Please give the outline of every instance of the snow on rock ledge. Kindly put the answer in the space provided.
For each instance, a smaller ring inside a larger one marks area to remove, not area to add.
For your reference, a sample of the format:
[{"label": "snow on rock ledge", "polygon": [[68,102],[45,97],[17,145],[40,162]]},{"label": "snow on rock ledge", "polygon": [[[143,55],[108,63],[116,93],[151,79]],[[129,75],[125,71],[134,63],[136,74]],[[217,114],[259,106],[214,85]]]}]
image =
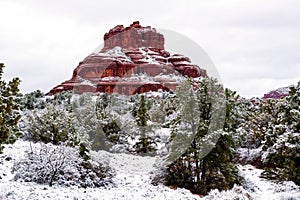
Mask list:
[{"label": "snow on rock ledge", "polygon": [[[133,75],[147,74],[150,78],[163,75],[171,75],[194,78],[207,77],[206,70],[202,69],[198,66],[192,63],[188,57],[177,53],[172,54],[164,49],[164,36],[156,31],[155,29],[148,26],[144,27],[139,24],[139,22],[135,22],[125,29],[122,24],[117,26],[104,35],[104,48],[99,52],[92,53],[88,56],[77,66],[73,72],[72,78],[58,85],[48,92],[50,96],[59,92],[72,90],[76,93],[80,94],[86,92],[116,93],[129,95],[137,93],[141,93],[160,90],[167,91],[175,91],[180,82],[160,79],[154,83],[146,84],[142,82],[138,83],[132,83],[121,78],[127,78]],[[106,81],[107,77],[119,77],[120,81]]]}]

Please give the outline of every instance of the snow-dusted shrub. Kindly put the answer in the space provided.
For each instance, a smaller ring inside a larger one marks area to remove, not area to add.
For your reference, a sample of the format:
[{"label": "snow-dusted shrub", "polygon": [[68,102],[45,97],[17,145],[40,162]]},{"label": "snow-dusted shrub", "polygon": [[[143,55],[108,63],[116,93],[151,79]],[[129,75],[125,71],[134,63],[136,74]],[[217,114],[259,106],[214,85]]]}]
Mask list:
[{"label": "snow-dusted shrub", "polygon": [[170,125],[171,129],[169,153],[165,167],[161,168],[161,174],[157,173],[152,180],[153,184],[163,183],[166,185],[174,187],[180,187],[188,189],[194,193],[205,195],[213,189],[226,190],[232,188],[235,184],[239,184],[244,180],[239,176],[237,167],[232,162],[233,156],[233,152],[232,148],[234,147],[232,133],[235,129],[236,116],[234,110],[236,103],[238,97],[235,92],[228,90],[223,91],[223,87],[215,80],[211,79],[204,79],[198,82],[198,89],[193,88],[192,83],[188,82],[176,91],[177,97],[184,100],[179,106],[179,112],[177,117]]},{"label": "snow-dusted shrub", "polygon": [[258,156],[255,158],[250,155],[247,155],[249,164],[254,164],[258,167],[264,167],[266,171],[261,176],[265,178],[294,181],[298,186],[300,183],[300,158],[299,154],[300,150],[300,102],[300,82],[295,86],[290,87],[290,91],[288,96],[280,99],[263,99],[247,106],[246,111],[246,115],[241,115],[241,118],[245,119],[238,130],[240,139],[242,147],[246,147],[250,149],[261,149]]},{"label": "snow-dusted shrub", "polygon": [[53,104],[47,104],[44,110],[36,110],[32,112],[33,113],[28,115],[28,124],[25,131],[25,139],[28,139],[32,141],[37,142],[51,143],[55,145],[59,144],[61,142],[67,142],[70,146],[74,146],[79,144],[79,139],[76,133],[75,121],[72,115],[64,110],[62,107],[51,105]]},{"label": "snow-dusted shrub", "polygon": [[12,143],[16,141],[17,139],[21,134],[18,129],[17,125],[20,118],[19,107],[17,100],[17,96],[19,91],[19,87],[20,79],[18,78],[14,78],[11,81],[7,82],[3,80],[2,80],[4,64],[0,62],[0,155],[2,152],[3,148],[2,144]]},{"label": "snow-dusted shrub", "polygon": [[18,100],[20,104],[20,109],[23,110],[43,109],[45,108],[46,102],[44,98],[46,96],[39,90],[38,90],[22,95]]},{"label": "snow-dusted shrub", "polygon": [[221,199],[228,200],[226,199],[237,200],[242,199],[246,200],[250,200],[254,199],[251,194],[247,191],[241,186],[236,186],[236,185],[230,190],[224,191],[220,191],[216,189],[211,191],[208,195],[203,198],[206,200]]},{"label": "snow-dusted shrub", "polygon": [[106,105],[99,104],[99,102],[104,103],[99,100],[94,101],[92,94],[86,93],[81,95],[76,99],[73,100],[73,115],[76,122],[75,126],[77,130],[76,131],[84,135],[89,137],[90,146],[92,150],[109,150],[111,144],[104,131],[103,128],[109,115],[105,110],[103,110]]},{"label": "snow-dusted shrub", "polygon": [[265,142],[263,148],[265,152],[263,156],[263,160],[265,164],[268,168],[266,172],[266,177],[271,178],[276,177],[282,180],[287,180],[294,181],[298,185],[300,185],[300,158],[299,154],[300,150],[300,105],[300,82],[298,82],[298,85],[290,87],[290,91],[288,96],[284,99],[278,101],[277,105],[278,115],[274,116],[275,120],[270,125],[267,133]]},{"label": "snow-dusted shrub", "polygon": [[39,147],[38,144],[34,144],[26,155],[24,159],[14,164],[15,180],[21,180],[27,182],[36,182],[42,184],[49,184],[49,186],[56,184],[68,186],[76,185],[79,187],[98,187],[105,186],[112,183],[111,179],[113,176],[113,172],[106,163],[102,163],[92,160],[85,161],[79,155],[77,149],[61,144],[57,146],[50,144],[45,144],[41,143]]}]

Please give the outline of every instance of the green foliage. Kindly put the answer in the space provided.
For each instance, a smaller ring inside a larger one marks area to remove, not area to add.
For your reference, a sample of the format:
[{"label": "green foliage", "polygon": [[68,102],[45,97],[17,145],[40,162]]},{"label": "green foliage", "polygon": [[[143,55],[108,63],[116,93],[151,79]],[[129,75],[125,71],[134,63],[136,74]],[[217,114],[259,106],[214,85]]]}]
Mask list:
[{"label": "green foliage", "polygon": [[50,143],[56,145],[65,144],[71,147],[75,147],[79,149],[79,153],[85,160],[89,159],[89,154],[90,144],[86,132],[82,131],[78,125],[78,121],[74,114],[67,111],[65,105],[53,105],[53,101],[52,103],[46,103],[45,108],[41,110],[35,110],[31,112],[28,112],[27,117],[28,123],[24,130],[25,134],[25,138],[30,140],[36,142]]},{"label": "green foliage", "polygon": [[96,104],[92,99],[91,94],[84,94],[80,95],[78,99],[74,99],[73,104],[73,113],[75,120],[75,125],[79,133],[88,137],[90,142],[90,146],[92,150],[108,150],[110,144],[104,133],[102,128],[106,121],[108,116],[104,109],[99,109],[97,100]]},{"label": "green foliage", "polygon": [[[164,177],[167,185],[177,186],[186,188],[196,193],[206,194],[213,189],[226,190],[242,182],[237,169],[233,162],[233,149],[237,146],[252,148],[262,148],[264,167],[272,177],[282,180],[291,180],[300,185],[300,179],[300,91],[300,82],[295,86],[291,87],[289,96],[281,99],[245,100],[241,98],[233,91],[225,89],[214,79],[202,79],[196,84],[190,80],[177,89],[176,95],[160,99],[150,99],[142,95],[130,96],[125,106],[124,98],[117,95],[102,94],[94,101],[90,95],[86,94],[81,95],[74,99],[70,93],[61,93],[41,104],[38,100],[44,95],[37,91],[20,98],[26,100],[22,103],[27,110],[36,109],[29,117],[29,125],[26,131],[28,137],[33,140],[56,144],[63,142],[79,148],[79,153],[84,160],[89,160],[89,149],[98,150],[109,150],[112,145],[117,144],[121,141],[126,143],[127,137],[138,138],[138,142],[133,147],[137,153],[144,155],[154,154],[156,138],[154,126],[170,128],[171,133],[169,146],[170,155],[168,159],[169,163]],[[11,115],[18,121],[17,105],[12,106],[9,100],[16,99],[17,92],[11,93],[12,97],[7,97],[6,86],[1,80],[1,128],[8,110],[12,110]],[[6,143],[16,139],[16,134],[10,133],[8,138],[2,130],[0,140],[4,138]],[[9,130],[13,132],[17,132],[16,122]],[[125,121],[123,116],[128,117]],[[17,87],[12,85],[11,89]],[[8,105],[12,108],[4,107]]]},{"label": "green foliage", "polygon": [[45,95],[39,90],[37,90],[20,97],[19,96],[19,101],[21,110],[27,110],[40,109],[44,109],[46,104],[46,102],[42,99]]},{"label": "green foliage", "polygon": [[195,192],[199,192],[202,190],[208,192],[213,189],[226,190],[232,188],[235,184],[239,184],[242,182],[242,178],[239,176],[237,167],[232,163],[233,155],[232,147],[234,146],[233,140],[231,135],[225,132],[224,132],[219,139],[217,143],[214,148],[210,151],[208,155],[203,158],[203,162],[202,166],[203,168],[202,173],[205,173],[205,176],[202,175],[201,179],[202,179],[200,186],[200,190],[196,188]]},{"label": "green foliage", "polygon": [[0,152],[1,154],[3,148],[2,145],[3,144],[9,143],[13,143],[21,134],[18,129],[17,125],[20,118],[21,117],[18,111],[19,110],[19,106],[16,101],[16,100],[19,90],[20,79],[18,78],[14,78],[10,81],[7,83],[3,80],[2,80],[4,64],[0,62]]},{"label": "green foliage", "polygon": [[56,107],[49,103],[42,112],[41,110],[39,114],[35,109],[32,114],[27,117],[29,121],[28,126],[26,130],[27,134],[27,138],[33,141],[38,142],[40,141],[46,143],[51,143],[58,146],[61,142],[66,143],[70,146],[75,146],[79,144],[79,138],[76,132],[76,128],[74,125],[73,116],[60,107]]},{"label": "green foliage", "polygon": [[300,133],[300,87],[300,81],[296,86],[292,86],[287,97],[279,99],[264,99],[259,101],[251,102],[247,105],[247,115],[240,116],[244,121],[241,125],[239,131],[244,133],[245,139],[247,141],[245,146],[249,148],[262,148],[262,153],[261,151],[263,165],[266,171],[263,176],[271,179],[288,180],[294,181],[298,186],[300,183]]},{"label": "green foliage", "polygon": [[108,122],[109,123],[103,125],[103,131],[110,142],[115,143],[115,144],[118,143],[119,139],[120,139],[120,135],[121,129],[119,125],[117,123],[115,119],[112,119],[112,120]]},{"label": "green foliage", "polygon": [[164,100],[165,99],[156,99],[154,104],[148,112],[149,114],[149,120],[152,122],[158,124],[156,125],[161,125],[165,123],[166,117],[167,116],[165,111],[164,110],[164,105],[165,107]]},{"label": "green foliage", "polygon": [[86,161],[90,159],[89,153],[89,149],[87,147],[84,143],[80,143],[79,148],[79,155]]},{"label": "green foliage", "polygon": [[96,111],[97,117],[99,119],[106,119],[108,116],[108,114],[106,110],[110,104],[111,102],[110,103],[110,98],[107,93],[104,93],[104,94],[99,97],[101,98],[97,98],[96,103],[96,109],[95,107]]},{"label": "green foliage", "polygon": [[[273,110],[276,110],[278,114],[274,117],[269,126],[267,134],[265,138],[265,142],[263,148],[266,152],[264,160],[263,160],[267,170],[277,174],[277,178],[284,180],[289,180],[293,181],[297,184],[300,185],[300,119],[300,82],[298,82],[298,85],[290,88],[290,92],[286,99],[281,99],[276,102],[277,107],[273,106]],[[268,169],[268,166],[272,166],[273,167]]]},{"label": "green foliage", "polygon": [[147,121],[149,117],[147,113],[146,100],[144,95],[141,95],[141,96],[138,108],[136,112],[136,122],[139,127],[143,127],[147,126]]},{"label": "green foliage", "polygon": [[140,97],[139,102],[134,105],[131,113],[132,113],[133,117],[135,117],[135,121],[138,127],[134,129],[136,135],[134,135],[139,137],[138,141],[133,147],[137,153],[141,154],[142,155],[149,155],[153,154],[155,149],[153,146],[155,146],[155,142],[153,138],[149,135],[153,132],[152,127],[147,124],[147,121],[151,119],[149,114],[150,112],[152,102],[143,95],[140,95]]},{"label": "green foliage", "polygon": [[[180,155],[176,160],[167,166],[165,180],[167,185],[182,187],[189,189],[193,192],[203,194],[207,194],[210,190],[215,189],[224,190],[232,188],[234,184],[242,182],[236,167],[232,162],[233,154],[232,150],[234,143],[230,132],[234,132],[235,120],[234,110],[237,103],[238,95],[234,92],[227,90],[224,92],[222,86],[213,79],[204,79],[198,82],[197,89],[188,82],[177,89],[177,97],[183,99],[183,104],[180,104],[179,115],[173,122],[171,129],[171,160],[179,154]],[[183,144],[190,144],[190,147],[185,150],[179,147]],[[223,106],[226,101],[226,107]]]},{"label": "green foliage", "polygon": [[152,138],[144,136],[142,136],[138,139],[140,140],[134,145],[134,147],[136,150],[136,152],[142,155],[146,154],[149,155],[154,151],[154,149],[152,145],[155,144],[154,140]]},{"label": "green foliage", "polygon": [[53,99],[52,100],[48,100],[52,102],[52,104],[57,105],[64,105],[66,108],[67,104],[68,106],[71,105],[72,93],[71,91],[63,91],[65,92],[60,92],[55,94]]},{"label": "green foliage", "polygon": [[227,88],[225,89],[226,103],[226,113],[224,125],[224,131],[229,132],[235,132],[239,125],[240,125],[239,118],[240,117],[237,109],[239,105],[238,101],[240,97],[235,91],[231,91],[231,90]]}]

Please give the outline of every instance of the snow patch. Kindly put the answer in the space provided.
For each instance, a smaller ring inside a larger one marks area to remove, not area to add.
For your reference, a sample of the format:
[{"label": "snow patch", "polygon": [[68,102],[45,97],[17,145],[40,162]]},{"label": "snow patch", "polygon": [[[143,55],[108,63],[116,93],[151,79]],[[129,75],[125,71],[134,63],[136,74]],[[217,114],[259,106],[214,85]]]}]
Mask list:
[{"label": "snow patch", "polygon": [[280,182],[272,181],[262,178],[260,178],[260,176],[263,171],[264,170],[258,169],[250,165],[240,166],[242,165],[238,166],[240,173],[245,179],[246,183],[245,183],[244,187],[251,195],[254,199],[261,200],[266,200],[264,199],[273,200],[277,200],[300,199],[300,187],[296,185],[293,182],[287,181]]},{"label": "snow patch", "polygon": [[[92,153],[92,157],[96,158],[103,161],[103,159],[107,160],[117,173],[113,180],[117,185],[113,187],[103,188],[80,188],[76,186],[66,187],[55,185],[51,187],[30,182],[20,182],[12,180],[14,175],[12,171],[13,162],[19,160],[24,157],[25,152],[30,145],[29,142],[19,140],[13,145],[5,145],[4,154],[1,155],[0,160],[0,171],[2,179],[0,179],[0,199],[24,200],[27,199],[52,199],[56,200],[69,199],[84,199],[107,200],[114,200],[118,199],[127,200],[155,199],[159,200],[164,199],[172,199],[193,200],[200,199],[198,195],[193,195],[190,191],[183,189],[174,190],[162,185],[154,186],[150,184],[150,174],[153,169],[153,165],[156,161],[156,157],[146,157],[124,154],[114,154],[102,151]],[[5,160],[7,157],[11,157],[11,160]],[[7,174],[3,177],[3,172]]]}]

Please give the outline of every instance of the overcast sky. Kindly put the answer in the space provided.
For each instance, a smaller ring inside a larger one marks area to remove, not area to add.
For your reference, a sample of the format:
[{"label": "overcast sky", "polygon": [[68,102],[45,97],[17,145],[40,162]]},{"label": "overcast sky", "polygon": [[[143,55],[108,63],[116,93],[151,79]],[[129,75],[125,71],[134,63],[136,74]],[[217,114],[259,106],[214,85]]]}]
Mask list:
[{"label": "overcast sky", "polygon": [[235,90],[244,97],[261,96],[268,91],[281,87],[297,83],[300,77],[300,0],[202,0],[162,1],[155,0],[147,1],[135,0],[129,1],[97,0],[0,0],[0,61],[5,63],[5,78],[9,79],[17,76],[22,79],[21,89],[23,93],[39,89],[47,93],[54,86],[71,77],[73,69],[99,45],[103,42],[103,35],[111,28],[119,24],[129,25],[138,19],[143,26],[149,25],[158,29],[168,29],[184,35],[194,41],[203,48],[213,61],[225,86]]}]

